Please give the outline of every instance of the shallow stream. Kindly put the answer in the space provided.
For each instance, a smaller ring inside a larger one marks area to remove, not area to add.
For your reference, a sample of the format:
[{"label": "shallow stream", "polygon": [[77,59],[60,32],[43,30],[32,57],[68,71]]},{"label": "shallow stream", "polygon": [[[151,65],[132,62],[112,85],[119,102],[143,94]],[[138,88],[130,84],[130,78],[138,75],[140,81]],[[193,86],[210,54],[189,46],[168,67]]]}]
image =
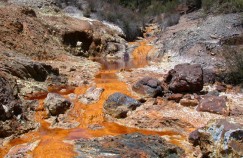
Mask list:
[{"label": "shallow stream", "polygon": [[[45,97],[39,99],[39,107],[35,115],[36,122],[40,122],[40,127],[38,130],[30,132],[24,135],[19,138],[12,140],[9,143],[5,144],[3,148],[0,148],[0,157],[4,157],[9,151],[11,147],[21,144],[34,142],[40,140],[39,145],[30,153],[33,157],[38,158],[61,158],[74,157],[76,154],[73,145],[66,142],[67,141],[73,140],[81,138],[89,138],[100,137],[109,135],[113,136],[137,132],[142,133],[148,135],[158,135],[170,138],[170,142],[181,146],[178,136],[181,137],[181,136],[171,131],[165,131],[161,132],[144,130],[133,128],[126,127],[115,123],[106,121],[103,115],[103,110],[102,110],[104,101],[106,100],[108,96],[116,92],[120,92],[128,95],[133,97],[126,84],[118,79],[116,72],[133,68],[143,67],[148,64],[146,60],[130,60],[128,59],[124,60],[117,61],[95,60],[101,64],[102,68],[95,78],[95,82],[97,87],[101,87],[105,89],[97,103],[89,105],[84,105],[80,103],[77,99],[73,101],[74,107],[69,113],[69,118],[80,123],[79,127],[72,129],[49,129],[50,124],[45,121],[46,113],[43,107],[43,102]],[[77,96],[84,93],[88,87],[76,87],[76,88],[66,91],[68,93],[62,93],[62,91],[58,92],[64,96],[64,97],[68,97],[68,94],[73,93],[77,95]],[[91,126],[95,127],[101,127],[96,129],[90,128]]]}]

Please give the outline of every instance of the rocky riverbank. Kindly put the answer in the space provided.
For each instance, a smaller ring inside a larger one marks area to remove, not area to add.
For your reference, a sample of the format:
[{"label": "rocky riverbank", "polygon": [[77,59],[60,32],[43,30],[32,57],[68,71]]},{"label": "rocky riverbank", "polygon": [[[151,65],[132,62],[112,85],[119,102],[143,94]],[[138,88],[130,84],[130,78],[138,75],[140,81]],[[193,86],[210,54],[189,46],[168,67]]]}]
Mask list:
[{"label": "rocky riverbank", "polygon": [[125,35],[119,27],[109,23],[55,11],[60,9],[57,4],[40,0],[35,2],[24,3],[20,1],[10,1],[11,5],[6,3],[0,3],[0,124],[0,157],[167,157],[243,157],[242,145],[243,129],[243,93],[241,84],[233,83],[229,74],[232,69],[227,64],[223,51],[229,51],[229,47],[237,51],[241,50],[243,28],[240,13],[204,16],[201,10],[181,16],[179,23],[173,26],[161,29],[156,23],[147,24],[144,31],[144,37],[129,43],[125,39]]}]

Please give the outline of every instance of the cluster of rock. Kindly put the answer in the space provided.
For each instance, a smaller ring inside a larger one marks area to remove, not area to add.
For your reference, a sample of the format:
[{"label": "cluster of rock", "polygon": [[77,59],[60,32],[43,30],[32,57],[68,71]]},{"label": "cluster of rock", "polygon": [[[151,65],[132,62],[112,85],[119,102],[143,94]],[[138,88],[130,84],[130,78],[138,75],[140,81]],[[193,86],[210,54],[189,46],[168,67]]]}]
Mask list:
[{"label": "cluster of rock", "polygon": [[[208,112],[225,115],[229,115],[229,110],[226,104],[228,98],[221,96],[217,96],[208,94],[206,95],[201,95],[200,92],[203,88],[204,83],[203,78],[203,70],[201,66],[196,64],[192,65],[188,64],[180,64],[175,66],[175,68],[169,71],[164,80],[165,81],[160,81],[156,78],[148,77],[143,78],[135,83],[132,88],[135,92],[145,97],[150,97],[155,98],[158,96],[163,97],[163,96],[169,100],[173,100],[179,103],[184,106],[193,107],[197,106],[197,110],[203,112]],[[131,99],[129,100],[122,98],[118,98],[117,96],[121,97],[123,94],[117,93],[109,97],[104,105],[104,108],[106,112],[110,109],[115,108],[114,112],[118,112],[121,105],[126,106],[129,110],[130,104],[134,105],[136,101]],[[125,113],[127,113],[126,108],[122,108]],[[112,112],[107,112],[113,116]],[[120,118],[116,114],[115,118]],[[126,103],[129,101],[129,104]]]},{"label": "cluster of rock", "polygon": [[[0,138],[25,132],[36,127],[32,118],[28,120],[29,117],[34,117],[35,108],[22,98],[32,99],[41,98],[47,95],[45,106],[50,118],[54,118],[60,121],[71,107],[71,102],[57,94],[53,93],[48,94],[50,87],[55,87],[53,91],[56,92],[59,88],[70,84],[79,85],[87,80],[92,78],[95,73],[98,69],[98,64],[89,65],[87,59],[72,56],[72,55],[85,56],[93,56],[118,58],[122,58],[126,48],[126,43],[123,32],[113,25],[85,18],[80,19],[64,16],[47,16],[41,13],[36,9],[26,7],[26,5],[31,4],[38,6],[46,3],[48,1],[9,1],[9,3],[20,3],[25,6],[7,5],[0,8],[0,22],[4,24],[0,29],[0,33],[4,38],[0,38],[0,71],[1,77],[0,116]],[[81,102],[89,104],[98,101],[103,89],[90,89],[87,93],[79,97]],[[74,81],[68,82],[71,77]],[[49,5],[53,5],[52,0]],[[90,71],[88,67],[92,67]]]},{"label": "cluster of rock", "polygon": [[[177,116],[175,113],[171,118],[166,113],[170,111],[175,112],[179,109],[188,111],[197,115],[202,111],[213,115],[208,118],[213,118],[217,115],[221,118],[231,116],[230,112],[231,112],[230,108],[228,104],[228,100],[226,96],[219,96],[219,93],[226,91],[226,86],[222,85],[216,86],[216,90],[207,92],[203,90],[204,84],[204,71],[200,65],[196,64],[180,64],[176,66],[166,74],[163,81],[159,81],[158,79],[150,77],[144,77],[133,84],[132,90],[144,98],[143,99],[137,100],[120,93],[115,93],[108,98],[104,104],[104,112],[109,120],[111,119],[123,124],[127,124],[141,128],[154,128],[158,127],[166,129],[175,129],[175,131],[186,131],[185,128],[201,127],[205,121],[200,121],[199,125],[192,125],[193,121],[183,121],[183,116]],[[242,145],[242,124],[229,123],[225,120],[217,120],[216,123],[210,123],[204,127],[199,129],[192,133],[189,139],[195,146],[199,144],[203,155],[213,157],[228,156],[232,157],[241,155],[243,151],[239,149]],[[156,117],[152,117],[151,115],[146,113],[154,112],[154,110],[169,110],[167,111],[156,112]],[[186,108],[179,107],[175,104],[168,104],[168,101],[172,101]],[[174,109],[169,107],[167,106],[175,106]],[[192,118],[199,119],[198,117],[192,116]],[[183,112],[178,112],[179,114],[183,114]],[[182,118],[182,120],[178,120],[177,118]],[[224,142],[226,139],[227,143]]]}]

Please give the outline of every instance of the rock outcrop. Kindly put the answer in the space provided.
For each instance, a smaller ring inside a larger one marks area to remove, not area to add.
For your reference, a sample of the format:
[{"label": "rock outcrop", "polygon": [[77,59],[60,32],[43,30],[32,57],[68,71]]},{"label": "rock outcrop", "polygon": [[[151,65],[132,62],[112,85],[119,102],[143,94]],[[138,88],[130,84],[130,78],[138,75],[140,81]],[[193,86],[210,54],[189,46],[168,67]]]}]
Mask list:
[{"label": "rock outcrop", "polygon": [[221,119],[222,120],[214,120],[209,122],[205,127],[197,129],[197,130],[191,133],[189,137],[189,141],[195,145],[199,145],[202,151],[204,157],[228,157],[230,158],[239,157],[243,156],[242,145],[243,147],[243,126],[242,124],[238,124],[233,122]]},{"label": "rock outcrop", "polygon": [[76,151],[78,154],[78,156],[91,157],[174,157],[176,158],[183,157],[184,153],[184,151],[180,148],[175,146],[168,143],[162,138],[158,136],[151,136],[153,135],[148,136],[136,133],[132,134],[129,134],[112,137],[107,137],[91,139],[92,140],[86,139],[82,139],[75,141],[75,145]]},{"label": "rock outcrop", "polygon": [[44,63],[38,62],[31,59],[30,58],[18,55],[16,55],[13,53],[5,53],[2,55],[0,55],[2,57],[0,65],[0,69],[5,72],[17,77],[20,79],[26,79],[24,80],[31,79],[31,78],[37,81],[41,81],[42,82],[46,80],[49,75],[59,75],[59,71],[58,69]]},{"label": "rock outcrop", "polygon": [[144,77],[144,78],[138,81],[132,86],[132,90],[140,94],[144,95],[148,97],[153,97],[162,96],[163,92],[162,87],[160,85],[160,81],[157,79],[150,77]]},{"label": "rock outcrop", "polygon": [[[0,138],[8,137],[8,136],[21,134],[27,132],[27,131],[35,129],[37,126],[31,117],[33,117],[33,113],[34,109],[30,107],[30,103],[28,103],[24,104],[19,98],[17,94],[18,92],[16,81],[11,78],[8,77],[9,75],[5,73],[0,73]],[[21,124],[18,122],[22,122]]]},{"label": "rock outcrop", "polygon": [[123,118],[127,117],[127,113],[134,110],[142,104],[138,101],[124,94],[120,93],[117,92],[109,96],[107,100],[105,102],[103,107],[104,113],[114,118]]},{"label": "rock outcrop", "polygon": [[174,69],[170,70],[167,75],[165,81],[167,84],[168,82],[169,90],[171,90],[171,91],[176,93],[187,92],[197,92],[202,90],[203,86],[203,71],[201,66],[196,64],[195,65],[185,64],[179,64],[174,67]]},{"label": "rock outcrop", "polygon": [[17,95],[18,91],[16,81],[12,79],[6,78],[2,76],[4,74],[0,74],[0,120],[5,120],[13,118],[13,116],[17,116],[21,114],[22,113],[22,109],[21,104],[22,103],[19,99]]}]

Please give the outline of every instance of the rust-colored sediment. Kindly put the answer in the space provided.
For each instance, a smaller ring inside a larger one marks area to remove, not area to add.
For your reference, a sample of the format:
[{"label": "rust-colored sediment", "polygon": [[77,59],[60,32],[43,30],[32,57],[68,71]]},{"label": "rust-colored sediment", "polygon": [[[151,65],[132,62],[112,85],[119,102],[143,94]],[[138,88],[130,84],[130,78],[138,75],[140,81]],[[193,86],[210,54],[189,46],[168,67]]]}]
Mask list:
[{"label": "rust-colored sediment", "polygon": [[[105,89],[100,99],[97,103],[89,105],[84,105],[77,101],[79,100],[74,101],[74,108],[70,111],[69,116],[71,120],[75,120],[81,124],[78,128],[65,130],[66,129],[49,129],[49,124],[44,119],[46,115],[43,105],[44,98],[39,98],[40,104],[36,113],[36,121],[41,123],[41,127],[36,131],[30,132],[24,135],[20,138],[12,140],[2,148],[0,148],[0,157],[4,157],[10,149],[12,147],[16,145],[25,143],[29,142],[33,142],[37,140],[42,140],[38,146],[31,154],[34,158],[51,158],[55,157],[62,158],[74,157],[75,153],[72,145],[70,144],[64,143],[64,140],[72,140],[82,138],[87,138],[100,137],[110,135],[114,136],[124,134],[138,132],[148,135],[159,135],[163,136],[165,135],[172,136],[177,136],[177,134],[171,131],[161,132],[141,130],[134,128],[130,128],[116,124],[117,123],[108,122],[104,119],[103,112],[103,104],[107,97],[116,92],[120,92],[132,96],[128,89],[126,84],[118,80],[115,73],[122,68],[109,64],[104,67],[96,77],[95,81],[97,85],[97,87],[101,87]],[[152,46],[148,46],[145,42],[140,42],[140,46],[133,52],[134,60],[139,62],[131,64],[134,66],[139,67],[147,65],[146,58],[147,54],[152,48]],[[74,89],[70,88],[66,91],[62,91],[56,89],[50,88],[49,91],[53,92],[58,92],[66,97],[67,94],[72,92],[78,95],[82,94],[86,91],[87,87],[78,87]],[[102,127],[101,129],[93,130],[88,128],[89,126],[94,124]],[[180,143],[176,139],[171,142],[180,146]]]},{"label": "rust-colored sediment", "polygon": [[142,67],[147,65],[148,64],[146,59],[148,55],[148,54],[153,48],[153,46],[147,44],[147,41],[142,41],[138,43],[139,45],[132,53],[133,59],[136,61],[135,64],[136,67]]}]

